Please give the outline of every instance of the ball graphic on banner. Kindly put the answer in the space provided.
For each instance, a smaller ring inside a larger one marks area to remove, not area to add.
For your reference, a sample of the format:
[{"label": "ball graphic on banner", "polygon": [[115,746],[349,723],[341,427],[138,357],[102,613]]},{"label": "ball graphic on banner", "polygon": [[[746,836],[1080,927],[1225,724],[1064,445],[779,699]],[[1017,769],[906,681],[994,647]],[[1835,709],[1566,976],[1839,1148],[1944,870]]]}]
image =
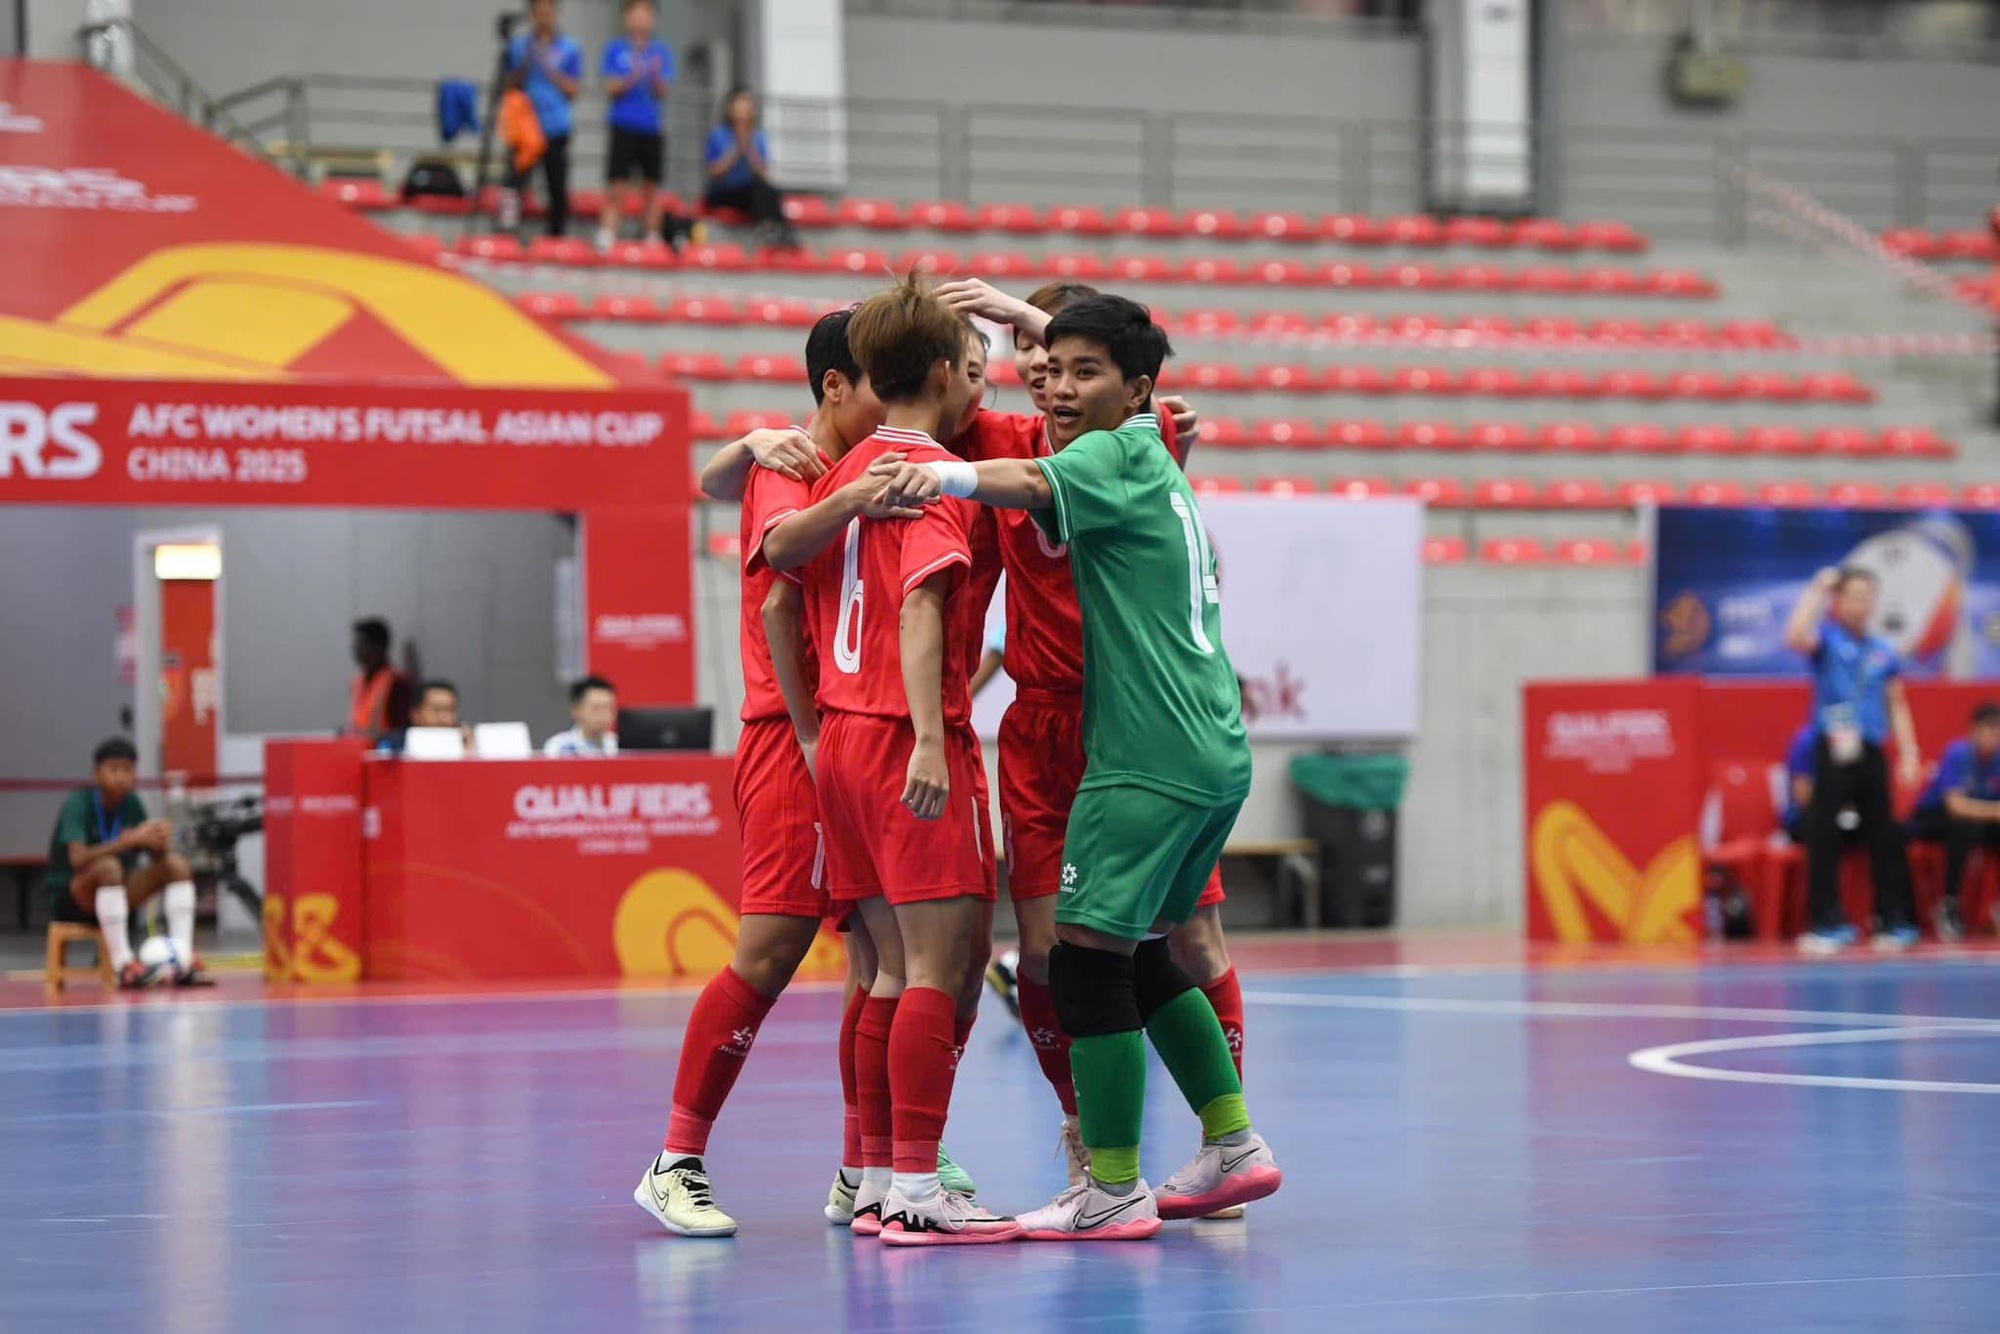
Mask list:
[{"label": "ball graphic on banner", "polygon": [[703,879],[685,870],[663,869],[645,873],[628,888],[617,906],[613,926],[614,945],[624,976],[710,976],[727,966],[733,956],[739,928],[738,915]]},{"label": "ball graphic on banner", "polygon": [[1949,517],[1930,517],[1879,533],[1861,542],[1848,555],[1845,563],[1869,571],[1879,580],[1880,594],[1873,630],[1890,640],[1905,657],[1929,665],[1940,665],[1945,654],[1961,637],[1966,586],[1973,559],[1973,541],[1963,525]]}]

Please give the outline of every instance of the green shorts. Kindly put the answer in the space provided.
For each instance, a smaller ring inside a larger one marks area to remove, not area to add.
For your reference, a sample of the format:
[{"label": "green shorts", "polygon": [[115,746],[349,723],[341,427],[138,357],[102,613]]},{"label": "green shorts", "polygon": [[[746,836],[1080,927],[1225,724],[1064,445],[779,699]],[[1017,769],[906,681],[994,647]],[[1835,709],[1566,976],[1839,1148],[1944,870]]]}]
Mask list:
[{"label": "green shorts", "polygon": [[1121,939],[1140,940],[1152,933],[1156,922],[1183,923],[1192,914],[1241,810],[1241,798],[1214,806],[1192,804],[1146,787],[1126,784],[1093,787],[1078,791],[1067,825],[1056,912],[1056,922],[1090,928]]}]

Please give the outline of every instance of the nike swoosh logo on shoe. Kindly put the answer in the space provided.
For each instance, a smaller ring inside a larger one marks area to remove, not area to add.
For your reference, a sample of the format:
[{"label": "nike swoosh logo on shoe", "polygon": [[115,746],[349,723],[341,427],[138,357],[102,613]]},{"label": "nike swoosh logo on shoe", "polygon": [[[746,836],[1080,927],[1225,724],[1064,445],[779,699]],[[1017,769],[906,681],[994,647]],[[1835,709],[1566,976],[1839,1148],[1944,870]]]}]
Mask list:
[{"label": "nike swoosh logo on shoe", "polygon": [[1259,1147],[1249,1147],[1233,1159],[1225,1155],[1221,1157],[1220,1166],[1225,1174],[1232,1173],[1259,1152]]},{"label": "nike swoosh logo on shoe", "polygon": [[1084,1209],[1080,1209],[1076,1217],[1076,1223],[1079,1230],[1090,1230],[1109,1223],[1145,1198],[1136,1192],[1117,1203],[1116,1207],[1097,1215],[1091,1215]]}]

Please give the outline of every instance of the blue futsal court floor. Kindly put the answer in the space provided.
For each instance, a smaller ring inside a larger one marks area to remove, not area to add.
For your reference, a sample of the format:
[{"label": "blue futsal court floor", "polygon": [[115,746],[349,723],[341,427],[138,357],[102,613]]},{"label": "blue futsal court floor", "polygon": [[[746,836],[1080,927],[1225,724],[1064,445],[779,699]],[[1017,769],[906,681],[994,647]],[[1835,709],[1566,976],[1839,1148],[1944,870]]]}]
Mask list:
[{"label": "blue futsal court floor", "polygon": [[[2000,1098],[2000,954],[1805,962],[1773,954],[1723,963],[1391,967],[1302,972],[1246,967],[1248,1087],[1253,1113],[1287,1172],[1285,1189],[1237,1223],[1171,1224],[1155,1244],[894,1251],[825,1226],[819,1212],[838,1149],[837,994],[821,988],[786,998],[764,1030],[708,1159],[721,1203],[743,1223],[734,1241],[667,1237],[631,1201],[631,1188],[660,1141],[688,992],[642,991],[268,1001],[250,984],[198,999],[158,996],[91,1007],[0,1009],[0,1330],[949,1330],[991,1328],[1577,1331],[2000,1330]],[[1022,1037],[990,999],[957,1083],[949,1145],[997,1209],[1033,1208],[1061,1187],[1055,1108]],[[1148,1114],[1146,1175],[1157,1183],[1194,1150],[1195,1124],[1156,1065]]]}]

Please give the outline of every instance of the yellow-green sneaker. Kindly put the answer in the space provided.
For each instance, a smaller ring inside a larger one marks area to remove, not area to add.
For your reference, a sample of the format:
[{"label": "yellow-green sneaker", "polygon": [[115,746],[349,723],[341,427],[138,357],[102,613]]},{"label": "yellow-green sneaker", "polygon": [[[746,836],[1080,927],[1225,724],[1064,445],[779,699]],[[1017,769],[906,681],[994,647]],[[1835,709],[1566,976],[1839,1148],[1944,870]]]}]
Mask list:
[{"label": "yellow-green sneaker", "polygon": [[690,1237],[724,1237],[734,1235],[739,1225],[716,1207],[702,1160],[697,1157],[681,1157],[668,1162],[664,1153],[656,1158],[634,1192],[634,1201],[674,1234]]},{"label": "yellow-green sneaker", "polygon": [[940,1145],[937,1164],[937,1173],[941,1187],[947,1191],[959,1192],[970,1199],[976,1198],[977,1188],[972,1178],[946,1154]]}]

